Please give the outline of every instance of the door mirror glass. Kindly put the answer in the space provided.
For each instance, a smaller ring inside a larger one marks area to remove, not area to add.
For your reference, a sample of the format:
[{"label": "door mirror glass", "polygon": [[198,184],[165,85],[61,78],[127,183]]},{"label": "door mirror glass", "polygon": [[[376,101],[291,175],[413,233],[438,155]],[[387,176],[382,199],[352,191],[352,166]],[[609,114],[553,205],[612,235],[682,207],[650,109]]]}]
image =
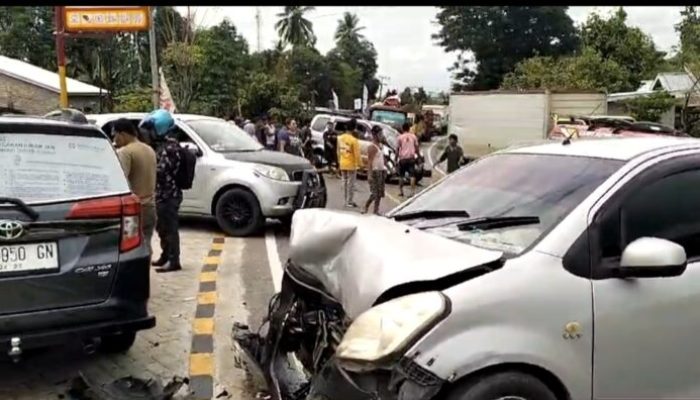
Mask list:
[{"label": "door mirror glass", "polygon": [[685,271],[687,264],[687,258],[686,253],[683,247],[673,242],[663,239],[648,237],[644,237],[631,242],[625,249],[622,255],[618,272],[620,277],[667,277],[680,275]]},{"label": "door mirror glass", "polygon": [[190,151],[198,157],[202,157],[203,153],[201,149],[195,144],[191,142],[180,142],[181,146],[186,149]]}]

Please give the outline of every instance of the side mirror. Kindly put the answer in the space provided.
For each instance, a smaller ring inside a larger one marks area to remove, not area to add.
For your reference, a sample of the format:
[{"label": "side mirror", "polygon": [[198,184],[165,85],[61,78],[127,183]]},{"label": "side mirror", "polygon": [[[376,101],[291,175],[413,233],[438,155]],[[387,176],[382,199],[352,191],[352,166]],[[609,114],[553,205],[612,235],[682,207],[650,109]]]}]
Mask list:
[{"label": "side mirror", "polygon": [[195,154],[198,157],[202,157],[203,153],[201,149],[195,144],[190,142],[181,142],[181,146]]},{"label": "side mirror", "polygon": [[625,249],[622,255],[619,268],[616,269],[617,275],[622,278],[668,277],[677,276],[681,275],[685,271],[687,264],[687,258],[686,253],[683,247],[673,242],[663,239],[648,237],[644,237],[631,242]]}]

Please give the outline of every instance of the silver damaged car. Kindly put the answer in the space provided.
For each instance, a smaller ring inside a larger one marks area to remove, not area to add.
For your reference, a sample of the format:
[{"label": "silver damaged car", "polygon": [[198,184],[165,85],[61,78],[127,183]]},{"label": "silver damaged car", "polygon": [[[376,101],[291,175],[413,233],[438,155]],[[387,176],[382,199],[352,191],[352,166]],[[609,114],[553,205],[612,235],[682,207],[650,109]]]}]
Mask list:
[{"label": "silver damaged car", "polygon": [[302,210],[293,219],[290,254],[280,292],[271,299],[268,320],[259,333],[241,324],[234,325],[233,336],[238,352],[266,383],[274,399],[526,400],[700,398],[700,351],[695,337],[700,324],[700,141],[693,139],[649,137],[584,140],[510,149],[489,155],[446,177],[383,218],[322,210]]}]

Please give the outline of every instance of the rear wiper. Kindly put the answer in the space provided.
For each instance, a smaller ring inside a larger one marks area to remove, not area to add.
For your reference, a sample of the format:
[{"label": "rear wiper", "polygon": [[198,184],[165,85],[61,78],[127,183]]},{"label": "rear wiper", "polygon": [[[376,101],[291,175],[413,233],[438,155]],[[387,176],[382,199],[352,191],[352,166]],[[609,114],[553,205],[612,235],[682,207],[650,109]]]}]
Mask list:
[{"label": "rear wiper", "polygon": [[9,203],[15,205],[26,215],[30,217],[32,221],[36,221],[39,217],[39,214],[32,208],[25,203],[20,199],[16,198],[4,197],[0,197],[0,204],[4,204]]},{"label": "rear wiper", "polygon": [[485,230],[526,225],[537,224],[541,223],[539,217],[535,216],[513,216],[509,217],[486,217],[476,218],[467,222],[462,223],[456,226],[460,231],[479,230]]},{"label": "rear wiper", "polygon": [[416,218],[433,219],[441,218],[458,217],[462,217],[467,218],[470,216],[468,212],[463,210],[423,210],[411,212],[401,213],[393,216],[394,221],[403,221],[412,219]]}]

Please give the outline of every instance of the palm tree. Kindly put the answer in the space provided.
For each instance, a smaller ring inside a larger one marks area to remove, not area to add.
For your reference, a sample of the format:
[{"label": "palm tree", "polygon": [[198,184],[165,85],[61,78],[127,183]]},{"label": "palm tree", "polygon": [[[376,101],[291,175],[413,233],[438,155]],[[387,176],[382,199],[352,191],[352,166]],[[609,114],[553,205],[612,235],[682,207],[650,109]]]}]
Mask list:
[{"label": "palm tree", "polygon": [[290,44],[294,47],[299,46],[313,46],[316,42],[316,37],[313,31],[313,24],[308,19],[304,18],[304,14],[313,10],[315,7],[307,6],[285,6],[284,12],[277,14],[280,19],[275,26],[282,41],[286,44]]},{"label": "palm tree", "polygon": [[364,36],[358,32],[366,28],[359,26],[359,19],[357,15],[349,12],[343,14],[343,18],[338,21],[338,26],[335,33],[335,38],[336,42],[341,42],[347,40],[359,41]]}]

